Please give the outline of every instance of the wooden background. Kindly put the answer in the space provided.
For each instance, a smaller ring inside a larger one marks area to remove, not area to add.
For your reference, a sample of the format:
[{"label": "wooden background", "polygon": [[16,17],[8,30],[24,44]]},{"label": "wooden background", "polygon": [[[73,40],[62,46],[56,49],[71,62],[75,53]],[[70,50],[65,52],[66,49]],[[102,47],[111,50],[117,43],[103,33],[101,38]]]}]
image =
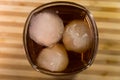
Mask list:
[{"label": "wooden background", "polygon": [[69,76],[61,77],[56,77],[45,75],[34,70],[33,70],[26,57],[26,55],[23,48],[22,35],[25,21],[29,13],[38,6],[48,2],[55,1],[57,0],[0,0],[0,80],[120,80],[120,0],[63,0],[66,1],[72,1],[82,5],[89,9],[94,16],[98,27],[99,33],[99,46],[98,53],[94,62],[92,66],[86,70],[78,74]]}]

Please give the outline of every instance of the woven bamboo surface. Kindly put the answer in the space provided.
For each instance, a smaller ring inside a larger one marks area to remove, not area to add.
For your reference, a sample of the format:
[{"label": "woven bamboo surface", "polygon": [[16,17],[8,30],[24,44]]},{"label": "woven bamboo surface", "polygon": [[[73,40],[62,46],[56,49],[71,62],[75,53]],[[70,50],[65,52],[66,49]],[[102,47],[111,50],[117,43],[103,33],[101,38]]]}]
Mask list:
[{"label": "woven bamboo surface", "polygon": [[96,21],[99,33],[99,46],[97,55],[95,60],[92,66],[86,70],[76,75],[56,77],[45,75],[41,73],[37,72],[32,68],[27,59],[26,56],[23,46],[22,37],[24,26],[25,20],[26,20],[29,13],[38,6],[43,5],[41,4],[47,3],[53,1],[57,1],[55,0],[0,0],[0,80],[120,80],[120,0],[62,0],[65,1],[71,1],[75,2],[84,6],[91,11],[92,15],[93,14]]}]

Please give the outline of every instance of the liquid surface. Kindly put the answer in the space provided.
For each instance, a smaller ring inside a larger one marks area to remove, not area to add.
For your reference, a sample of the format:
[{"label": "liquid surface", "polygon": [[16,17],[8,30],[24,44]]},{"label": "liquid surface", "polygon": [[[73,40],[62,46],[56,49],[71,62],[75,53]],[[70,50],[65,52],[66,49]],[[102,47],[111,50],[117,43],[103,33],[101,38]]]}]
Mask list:
[{"label": "liquid surface", "polygon": [[[92,63],[91,62],[94,56],[94,36],[92,35],[91,36],[92,41],[90,46],[88,50],[87,50],[83,53],[78,53],[71,51],[67,51],[69,59],[69,63],[67,67],[64,71],[61,72],[63,73],[70,73],[78,71],[81,71],[85,69],[85,67],[86,69],[88,65]],[[62,6],[63,5],[59,6],[54,6],[43,9],[44,10],[52,11],[55,12],[63,21],[65,27],[70,21],[75,20],[83,20],[88,23],[88,22],[86,21],[88,21],[86,17],[87,15],[85,11],[81,9],[81,10],[78,8],[70,6],[64,6],[66,5]],[[30,38],[29,33],[28,31],[27,34],[27,46],[29,54],[30,57],[33,64],[37,66],[36,60],[41,50],[45,48],[45,46],[40,45],[36,43]],[[90,28],[92,27],[88,24],[88,28],[90,29],[90,33],[91,34],[93,34],[91,29]],[[57,43],[62,44],[63,44],[62,39]],[[37,13],[41,13],[39,12],[34,14],[34,15],[39,14]],[[41,69],[40,67],[37,68]]]}]

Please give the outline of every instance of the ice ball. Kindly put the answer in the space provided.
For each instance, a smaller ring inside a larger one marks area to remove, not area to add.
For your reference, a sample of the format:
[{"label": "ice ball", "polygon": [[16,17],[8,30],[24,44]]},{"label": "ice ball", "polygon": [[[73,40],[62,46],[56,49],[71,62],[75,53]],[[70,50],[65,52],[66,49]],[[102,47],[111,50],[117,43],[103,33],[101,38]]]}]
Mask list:
[{"label": "ice ball", "polygon": [[46,48],[42,50],[38,56],[37,61],[38,66],[42,68],[46,69],[50,71],[61,71],[65,70],[68,64],[68,62],[69,62],[67,53],[64,47],[60,44],[56,44],[55,46]]},{"label": "ice ball", "polygon": [[37,14],[32,17],[30,22],[29,31],[30,38],[36,42],[37,43],[41,45],[47,46],[51,46],[58,42],[61,38],[64,30],[64,27],[62,19],[56,14],[52,12],[44,11],[41,12]]},{"label": "ice ball", "polygon": [[91,34],[90,36],[90,31],[88,26],[86,22],[82,20],[74,20],[70,22],[66,27],[66,29],[63,35],[63,42],[65,46],[65,47],[67,50],[76,52],[81,53],[85,51],[89,48],[91,40],[90,38]]}]

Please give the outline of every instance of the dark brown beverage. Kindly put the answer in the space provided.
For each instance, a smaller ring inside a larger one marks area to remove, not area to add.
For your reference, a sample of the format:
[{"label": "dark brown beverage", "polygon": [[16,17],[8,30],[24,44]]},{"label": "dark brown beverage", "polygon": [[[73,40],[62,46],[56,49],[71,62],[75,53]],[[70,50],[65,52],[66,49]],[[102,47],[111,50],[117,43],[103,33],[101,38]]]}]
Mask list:
[{"label": "dark brown beverage", "polygon": [[[73,51],[68,51],[67,49],[67,53],[69,58],[69,63],[67,67],[64,71],[60,72],[52,72],[39,67],[38,66],[36,62],[36,60],[38,56],[38,55],[41,51],[42,49],[46,48],[46,46],[40,45],[35,42],[30,38],[28,28],[29,30],[29,24],[30,26],[29,20],[31,19],[28,19],[27,23],[28,27],[27,25],[27,30],[25,32],[26,36],[24,36],[25,42],[25,46],[28,57],[29,60],[33,67],[37,69],[38,71],[42,71],[49,74],[60,73],[66,74],[68,73],[72,74],[71,73],[79,72],[85,69],[90,65],[91,65],[94,59],[96,53],[97,45],[97,32],[95,27],[96,27],[94,22],[92,22],[91,18],[90,20],[90,16],[88,12],[84,7],[71,3],[67,3],[66,5],[66,3],[62,4],[62,3],[58,5],[55,3],[57,5],[53,5],[45,7],[43,7],[39,12],[39,7],[31,13],[30,17],[31,16],[32,18],[32,16],[37,14],[41,12],[42,11],[51,11],[55,13],[63,20],[64,26],[66,26],[70,21],[75,20],[82,20],[86,22],[87,22],[88,26],[88,27],[90,30],[91,40],[91,44],[87,50],[82,53],[78,53]],[[57,43],[64,45],[62,40],[61,40]],[[44,6],[46,6],[45,4]]]}]

